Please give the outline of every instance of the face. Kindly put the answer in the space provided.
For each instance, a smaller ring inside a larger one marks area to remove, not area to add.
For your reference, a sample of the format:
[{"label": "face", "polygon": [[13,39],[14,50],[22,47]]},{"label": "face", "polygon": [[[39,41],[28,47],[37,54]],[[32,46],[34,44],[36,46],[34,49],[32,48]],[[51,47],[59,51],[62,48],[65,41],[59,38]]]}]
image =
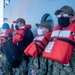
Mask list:
[{"label": "face", "polygon": [[7,33],[5,32],[9,29],[1,29],[2,33]]},{"label": "face", "polygon": [[20,22],[16,23],[15,27],[17,30],[22,26],[24,26],[24,24]]},{"label": "face", "polygon": [[38,35],[40,34],[41,35],[46,34],[48,32],[50,32],[48,31],[50,30],[45,27],[43,27],[39,26],[37,31]]},{"label": "face", "polygon": [[24,24],[20,22],[19,22],[15,24],[19,27],[20,27]]},{"label": "face", "polygon": [[57,15],[55,16],[58,18],[58,22],[61,27],[64,28],[70,25],[72,16],[64,12],[61,12]]}]

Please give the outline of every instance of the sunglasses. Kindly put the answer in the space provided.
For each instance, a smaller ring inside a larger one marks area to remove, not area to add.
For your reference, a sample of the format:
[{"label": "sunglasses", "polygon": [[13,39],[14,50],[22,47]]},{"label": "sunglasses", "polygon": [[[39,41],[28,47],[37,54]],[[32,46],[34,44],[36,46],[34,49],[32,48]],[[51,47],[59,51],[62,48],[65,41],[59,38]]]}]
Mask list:
[{"label": "sunglasses", "polygon": [[63,17],[71,17],[71,15],[67,14],[59,14],[55,16],[58,18]]}]

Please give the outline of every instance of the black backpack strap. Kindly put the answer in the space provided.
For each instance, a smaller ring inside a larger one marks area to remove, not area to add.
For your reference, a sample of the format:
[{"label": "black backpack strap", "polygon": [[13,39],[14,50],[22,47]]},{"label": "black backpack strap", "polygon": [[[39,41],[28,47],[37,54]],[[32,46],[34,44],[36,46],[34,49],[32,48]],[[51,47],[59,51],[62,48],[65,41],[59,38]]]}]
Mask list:
[{"label": "black backpack strap", "polygon": [[46,61],[46,73],[48,73],[48,58]]}]

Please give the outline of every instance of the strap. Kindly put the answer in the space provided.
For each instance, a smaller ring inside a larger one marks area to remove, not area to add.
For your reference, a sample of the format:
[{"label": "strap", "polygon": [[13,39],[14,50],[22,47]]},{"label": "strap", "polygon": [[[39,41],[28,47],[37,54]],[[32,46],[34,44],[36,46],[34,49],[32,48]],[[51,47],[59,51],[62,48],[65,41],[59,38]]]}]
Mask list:
[{"label": "strap", "polygon": [[45,37],[44,37],[48,44],[49,40]]},{"label": "strap", "polygon": [[64,38],[51,38],[50,41],[56,40],[60,40],[68,43],[72,45],[73,46],[75,46],[75,43],[72,41],[68,39]]},{"label": "strap", "polygon": [[52,41],[58,38],[50,38],[50,41]]},{"label": "strap", "polygon": [[[44,43],[38,40],[34,40],[35,42],[39,42],[45,47]],[[39,46],[39,45],[38,44],[38,46]]]},{"label": "strap", "polygon": [[[35,40],[34,39],[35,44],[36,42],[40,42],[45,48],[45,46],[41,41]],[[39,48],[43,51],[44,51],[42,47],[37,44],[38,48]]]},{"label": "strap", "polygon": [[34,43],[37,49],[38,55],[38,69],[40,69],[40,58],[39,53],[38,46],[34,40]]},{"label": "strap", "polygon": [[71,35],[72,33],[74,36],[75,33],[71,31]]},{"label": "strap", "polygon": [[46,61],[46,73],[48,73],[48,58]]},{"label": "strap", "polygon": [[[43,46],[44,48],[45,46],[46,45],[42,42],[38,40],[33,40],[36,42],[40,42]],[[49,40],[45,37],[44,37],[48,44]],[[43,51],[43,49],[41,48],[42,47],[38,45],[41,50]]]},{"label": "strap", "polygon": [[75,46],[75,43],[72,41],[68,39],[64,38],[57,38],[57,40],[60,40],[68,43],[72,45],[73,46]]},{"label": "strap", "polygon": [[[38,48],[39,48],[43,51],[43,48],[41,48],[42,47],[37,44],[36,43],[36,42],[40,42],[45,48],[45,46],[42,42],[38,40],[34,40],[34,43],[37,49],[38,53],[38,69],[40,69],[40,57]],[[46,62],[47,71],[45,72],[48,72],[48,59]],[[48,40],[45,36],[45,38],[48,44]]]}]

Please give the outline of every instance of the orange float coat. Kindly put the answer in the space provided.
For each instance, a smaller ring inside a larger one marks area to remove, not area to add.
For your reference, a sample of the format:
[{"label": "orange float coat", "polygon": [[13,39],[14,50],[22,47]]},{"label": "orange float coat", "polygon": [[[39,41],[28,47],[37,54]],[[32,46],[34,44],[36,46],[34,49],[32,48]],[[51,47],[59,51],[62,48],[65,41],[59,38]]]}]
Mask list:
[{"label": "orange float coat", "polygon": [[61,63],[66,64],[70,61],[71,56],[75,45],[75,22],[73,22],[73,23],[64,29],[63,29],[58,25],[55,27],[53,32],[52,33],[50,41],[44,51],[42,55],[44,55],[42,56],[48,59],[56,61]]},{"label": "orange float coat", "polygon": [[23,37],[24,37],[26,30],[31,28],[31,25],[26,25],[17,30],[17,32],[13,37],[13,43],[15,43],[15,44],[20,41],[22,41]]},{"label": "orange float coat", "polygon": [[11,33],[13,33],[14,29],[10,28],[12,29],[9,29],[5,32],[7,33],[4,33],[0,32],[0,46],[1,46],[3,42],[7,39],[8,39],[8,35]]},{"label": "orange float coat", "polygon": [[50,31],[49,33],[47,33],[43,35],[38,35],[33,41],[24,51],[25,54],[31,56],[36,57],[43,51],[45,47],[48,43],[50,39],[51,33]]}]

